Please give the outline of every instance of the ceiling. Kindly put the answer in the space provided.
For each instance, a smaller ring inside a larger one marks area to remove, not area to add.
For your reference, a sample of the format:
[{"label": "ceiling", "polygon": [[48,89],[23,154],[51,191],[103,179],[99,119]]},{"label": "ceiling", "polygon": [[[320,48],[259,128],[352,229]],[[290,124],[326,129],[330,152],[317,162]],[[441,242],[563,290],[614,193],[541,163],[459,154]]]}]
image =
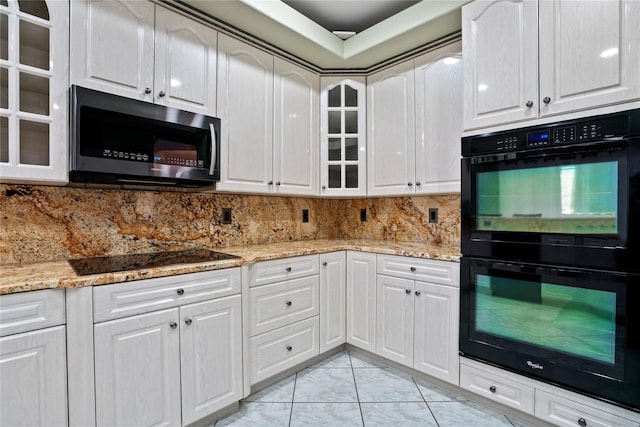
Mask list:
[{"label": "ceiling", "polygon": [[[461,6],[471,0],[348,0],[342,1],[318,0],[179,0],[188,5],[314,65],[323,70],[337,70],[341,69],[366,70],[384,61],[459,31],[461,27]],[[345,40],[331,33],[336,29],[342,31],[355,31],[355,35]]]}]

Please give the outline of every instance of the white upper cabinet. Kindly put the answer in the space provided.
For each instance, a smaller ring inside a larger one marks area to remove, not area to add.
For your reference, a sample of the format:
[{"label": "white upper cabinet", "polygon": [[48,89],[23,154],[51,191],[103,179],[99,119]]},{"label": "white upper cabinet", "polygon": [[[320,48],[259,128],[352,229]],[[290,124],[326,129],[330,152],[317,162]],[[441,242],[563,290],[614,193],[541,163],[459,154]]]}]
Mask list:
[{"label": "white upper cabinet", "polygon": [[321,78],[321,102],[320,113],[321,117],[320,168],[320,195],[325,196],[361,196],[366,195],[366,102],[365,79],[361,77],[352,77],[329,76]]},{"label": "white upper cabinet", "polygon": [[461,43],[457,42],[415,59],[416,144],[415,167],[415,194],[431,194],[460,192],[460,167],[462,122],[463,64],[461,56]]},{"label": "white upper cabinet", "polygon": [[367,78],[367,135],[369,148],[368,153],[368,195],[394,195],[414,193],[415,175],[415,145],[414,64],[412,60],[371,75]]},{"label": "white upper cabinet", "polygon": [[465,81],[464,128],[471,129],[526,120],[624,102],[640,98],[640,31],[640,3],[634,0],[570,1],[551,0],[538,2],[519,0],[510,1],[480,0],[464,6],[462,11]]},{"label": "white upper cabinet", "polygon": [[212,29],[193,20],[147,1],[95,0],[72,1],[71,14],[71,83],[81,86],[127,97],[214,116],[216,112],[216,78],[217,32]]},{"label": "white upper cabinet", "polygon": [[44,184],[65,184],[68,180],[67,105],[69,37],[68,24],[69,3],[65,1],[42,1],[0,2],[0,181],[5,182]]},{"label": "white upper cabinet", "polygon": [[319,76],[298,66],[275,57],[274,64],[274,129],[273,170],[274,192],[284,194],[307,195],[318,195],[318,171],[319,161],[318,157],[319,119]]},{"label": "white upper cabinet", "polygon": [[220,34],[219,39],[218,70],[218,114],[222,121],[221,134],[221,179],[216,188],[221,190],[266,193],[270,192],[273,185],[272,172],[273,128],[273,56],[233,38]]}]

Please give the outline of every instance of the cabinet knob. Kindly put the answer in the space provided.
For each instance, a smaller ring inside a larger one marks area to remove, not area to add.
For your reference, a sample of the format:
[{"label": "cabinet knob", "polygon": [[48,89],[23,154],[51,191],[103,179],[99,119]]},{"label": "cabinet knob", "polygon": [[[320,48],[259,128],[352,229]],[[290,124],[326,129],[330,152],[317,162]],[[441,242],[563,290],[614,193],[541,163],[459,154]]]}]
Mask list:
[{"label": "cabinet knob", "polygon": [[285,303],[289,308],[292,304],[292,301],[286,301]]},{"label": "cabinet knob", "polygon": [[144,93],[147,94],[151,94],[152,91],[151,88],[147,87],[146,89],[145,87]]},{"label": "cabinet knob", "polygon": [[411,186],[412,188],[413,184],[412,182],[408,182],[407,184],[410,188]]},{"label": "cabinet knob", "polygon": [[408,296],[411,292],[411,290],[410,289],[406,289],[405,292]]},{"label": "cabinet knob", "polygon": [[421,182],[418,181],[414,184],[418,187],[422,186],[421,185]]},{"label": "cabinet knob", "polygon": [[175,322],[171,322],[169,325],[171,329],[173,329],[177,328],[177,323]]},{"label": "cabinet knob", "polygon": [[412,266],[411,268],[410,266],[410,271],[413,272],[417,271],[416,270],[416,267]]},{"label": "cabinet knob", "polygon": [[290,267],[286,267],[286,272],[291,272],[292,270],[292,268]]},{"label": "cabinet knob", "polygon": [[326,190],[327,186],[326,188],[326,185],[323,185],[321,188],[323,191]]},{"label": "cabinet knob", "polygon": [[577,422],[580,426],[584,427],[587,426],[587,423],[585,419],[584,418],[580,418]]},{"label": "cabinet knob", "polygon": [[177,289],[177,291],[176,291],[178,295],[183,295],[184,293],[184,289]]},{"label": "cabinet knob", "polygon": [[160,91],[158,94],[159,97],[161,98],[165,96],[166,95],[164,91]]},{"label": "cabinet knob", "polygon": [[290,351],[288,352],[292,351],[292,346],[286,346],[287,351]]},{"label": "cabinet knob", "polygon": [[527,106],[525,107],[531,108],[533,105],[533,101],[529,100],[528,100],[525,105]]},{"label": "cabinet knob", "polygon": [[543,99],[543,103],[545,104],[549,104],[551,101],[550,97],[546,96],[548,97],[544,97]]},{"label": "cabinet knob", "polygon": [[415,291],[415,295],[418,296],[420,296],[421,292],[422,291]]},{"label": "cabinet knob", "polygon": [[185,319],[185,324],[188,325],[190,325],[192,323],[192,319],[188,318]]},{"label": "cabinet knob", "polygon": [[269,185],[273,185],[273,181],[271,180],[266,183]]},{"label": "cabinet knob", "polygon": [[276,183],[276,186],[280,186],[281,184],[280,180],[279,182],[278,180]]},{"label": "cabinet knob", "polygon": [[490,386],[489,390],[491,393],[495,393],[496,391],[496,387],[494,386]]},{"label": "cabinet knob", "polygon": [[323,262],[322,264],[325,268],[328,264],[327,262]]}]

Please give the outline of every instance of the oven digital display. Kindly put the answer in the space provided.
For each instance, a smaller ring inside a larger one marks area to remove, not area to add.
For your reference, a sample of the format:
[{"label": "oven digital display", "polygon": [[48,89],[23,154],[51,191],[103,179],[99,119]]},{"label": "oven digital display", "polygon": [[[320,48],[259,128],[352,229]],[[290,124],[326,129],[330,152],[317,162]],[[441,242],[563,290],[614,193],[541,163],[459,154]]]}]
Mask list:
[{"label": "oven digital display", "polygon": [[527,142],[528,146],[532,146],[545,145],[549,143],[550,139],[550,133],[547,129],[543,131],[527,133]]}]

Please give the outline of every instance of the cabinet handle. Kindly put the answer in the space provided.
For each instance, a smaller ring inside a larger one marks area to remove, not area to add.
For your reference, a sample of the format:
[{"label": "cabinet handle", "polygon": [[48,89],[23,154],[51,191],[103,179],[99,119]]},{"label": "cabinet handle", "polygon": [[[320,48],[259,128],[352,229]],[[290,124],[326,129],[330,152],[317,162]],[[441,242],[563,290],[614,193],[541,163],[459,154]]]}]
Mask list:
[{"label": "cabinet handle", "polygon": [[421,292],[422,291],[415,291],[415,295],[418,296],[420,296]]},{"label": "cabinet handle", "polygon": [[158,94],[159,97],[161,98],[165,96],[166,95],[164,91],[160,91]]},{"label": "cabinet handle", "polygon": [[492,393],[496,393],[496,387],[492,385],[491,387],[490,385],[489,391]]},{"label": "cabinet handle", "polygon": [[533,101],[529,100],[528,100],[525,105],[527,106],[525,107],[531,108],[533,105]]},{"label": "cabinet handle", "polygon": [[326,185],[324,185],[321,187],[323,191],[326,190],[327,186],[326,188]]},{"label": "cabinet handle", "polygon": [[544,97],[543,99],[543,103],[545,104],[549,104],[551,101],[550,97],[546,96],[548,97]]},{"label": "cabinet handle", "polygon": [[411,186],[412,188],[413,184],[412,182],[408,182],[407,184],[410,188]]},{"label": "cabinet handle", "polygon": [[328,264],[327,262],[323,262],[322,264],[325,268]]},{"label": "cabinet handle", "polygon": [[412,272],[415,272],[416,271],[416,267],[412,267],[414,266],[410,267],[410,271]]},{"label": "cabinet handle", "polygon": [[406,289],[405,292],[408,296],[411,292],[411,290],[410,289]]},{"label": "cabinet handle", "polygon": [[280,180],[279,182],[278,180],[276,183],[276,186],[280,186],[281,184]]},{"label": "cabinet handle", "polygon": [[580,418],[577,422],[580,426],[585,427],[587,426],[587,423],[585,419],[584,418]]},{"label": "cabinet handle", "polygon": [[177,289],[177,291],[176,291],[178,295],[183,295],[184,293],[184,289]]},{"label": "cabinet handle", "polygon": [[170,322],[169,326],[170,326],[171,329],[173,329],[177,328],[177,323],[175,322]]},{"label": "cabinet handle", "polygon": [[188,325],[190,325],[192,323],[192,319],[188,318],[185,319],[185,324]]},{"label": "cabinet handle", "polygon": [[285,305],[286,304],[289,308],[292,304],[292,301],[286,301]]},{"label": "cabinet handle", "polygon": [[266,183],[269,185],[273,185],[273,181],[271,180]]},{"label": "cabinet handle", "polygon": [[290,267],[286,267],[286,272],[291,272],[292,270],[292,268]]},{"label": "cabinet handle", "polygon": [[152,91],[148,86],[144,91],[145,94],[151,94]]},{"label": "cabinet handle", "polygon": [[292,351],[292,346],[286,346],[287,351],[290,351],[288,352]]},{"label": "cabinet handle", "polygon": [[422,186],[421,185],[421,182],[418,181],[414,184],[418,187]]}]

